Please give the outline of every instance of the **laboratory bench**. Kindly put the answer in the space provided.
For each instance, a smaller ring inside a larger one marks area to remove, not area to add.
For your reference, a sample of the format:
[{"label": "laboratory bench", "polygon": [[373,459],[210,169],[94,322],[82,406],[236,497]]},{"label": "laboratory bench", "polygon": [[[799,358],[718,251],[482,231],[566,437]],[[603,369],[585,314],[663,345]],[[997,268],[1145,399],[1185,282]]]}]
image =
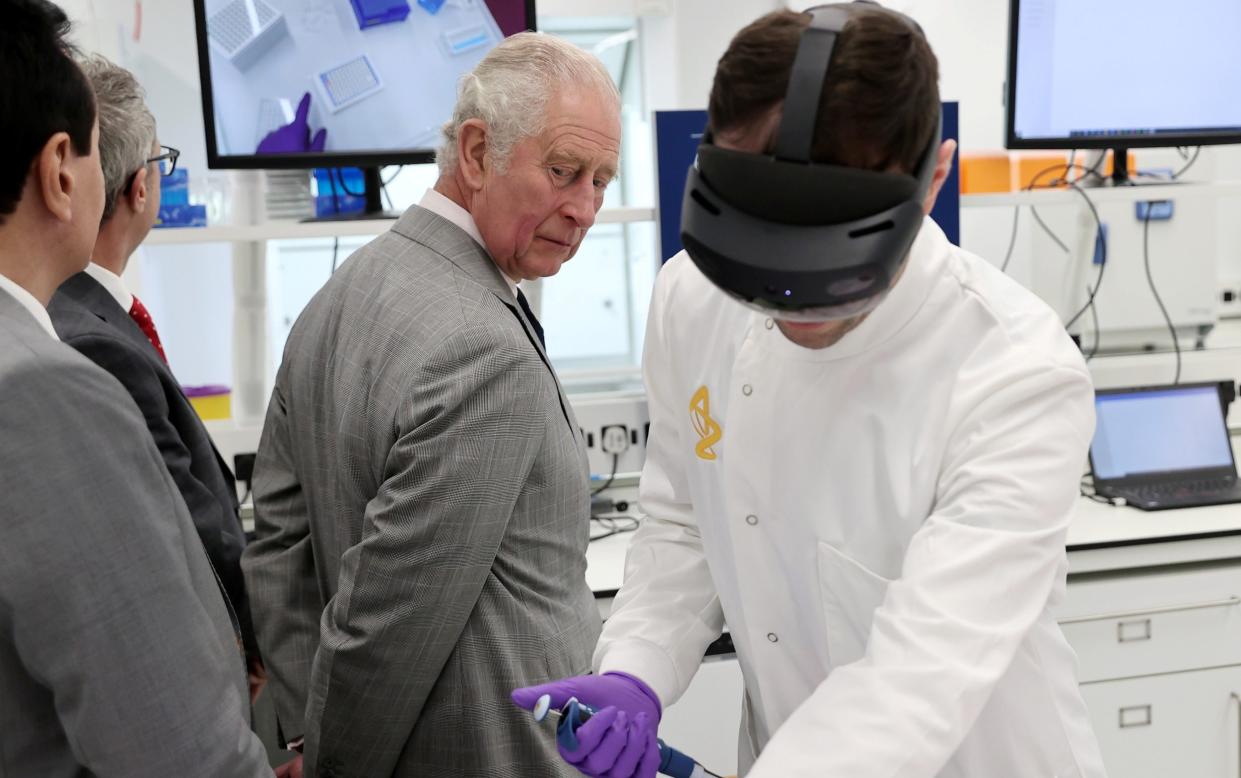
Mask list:
[{"label": "laboratory bench", "polygon": [[[1110,775],[1119,778],[1238,778],[1241,774],[1241,504],[1149,512],[1099,503],[1083,497],[1076,505],[1067,540],[1069,567],[1067,594],[1056,615],[1079,660],[1079,679]],[[708,656],[685,696],[666,712],[660,735],[717,772],[736,771],[735,750],[742,682],[735,656],[717,652]],[[587,577],[605,619],[623,579],[624,557],[633,533],[620,533],[590,543]],[[627,486],[615,498],[633,501],[637,491]]]}]

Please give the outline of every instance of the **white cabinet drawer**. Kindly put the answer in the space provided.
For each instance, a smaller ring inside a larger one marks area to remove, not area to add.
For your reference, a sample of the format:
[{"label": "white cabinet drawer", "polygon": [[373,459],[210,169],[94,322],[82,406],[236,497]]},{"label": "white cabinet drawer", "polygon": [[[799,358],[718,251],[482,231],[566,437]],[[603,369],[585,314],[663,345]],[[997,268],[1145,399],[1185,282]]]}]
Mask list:
[{"label": "white cabinet drawer", "polygon": [[1079,681],[1083,683],[1237,664],[1241,664],[1241,599],[1230,597],[1183,605],[1081,617],[1061,620],[1061,627],[1079,658]]},{"label": "white cabinet drawer", "polygon": [[1081,685],[1109,776],[1117,778],[1241,778],[1241,702],[1241,667],[1217,669]]}]

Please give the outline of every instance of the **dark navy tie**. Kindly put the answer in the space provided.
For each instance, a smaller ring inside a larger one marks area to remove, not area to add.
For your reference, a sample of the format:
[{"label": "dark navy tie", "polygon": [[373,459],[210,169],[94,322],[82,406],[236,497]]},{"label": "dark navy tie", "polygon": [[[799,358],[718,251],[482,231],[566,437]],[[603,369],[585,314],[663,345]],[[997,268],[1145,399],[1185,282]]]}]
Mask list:
[{"label": "dark navy tie", "polygon": [[517,291],[517,299],[521,309],[533,327],[536,334],[545,351],[546,345],[543,328],[531,309],[525,295],[519,288]]}]

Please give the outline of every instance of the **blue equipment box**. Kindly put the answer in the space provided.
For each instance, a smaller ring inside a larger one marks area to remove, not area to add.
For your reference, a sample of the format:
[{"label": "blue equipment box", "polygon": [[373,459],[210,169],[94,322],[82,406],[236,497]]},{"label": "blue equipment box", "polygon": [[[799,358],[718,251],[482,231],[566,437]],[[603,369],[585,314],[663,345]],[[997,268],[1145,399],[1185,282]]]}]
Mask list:
[{"label": "blue equipment box", "polygon": [[205,205],[174,204],[161,204],[154,227],[161,228],[188,227],[205,227],[207,222]]},{"label": "blue equipment box", "polygon": [[1160,200],[1158,201],[1139,201],[1135,203],[1135,216],[1138,221],[1164,221],[1172,219],[1174,211],[1173,200]]},{"label": "blue equipment box", "polygon": [[179,167],[171,175],[163,178],[161,182],[161,206],[184,205],[189,204],[188,171],[185,167]]},{"label": "blue equipment box", "polygon": [[410,13],[409,3],[405,0],[350,0],[350,4],[353,10],[360,29],[364,30],[373,26],[404,21]]},{"label": "blue equipment box", "polygon": [[315,214],[319,219],[342,214],[359,213],[365,210],[365,183],[362,171],[357,168],[317,168],[313,171],[316,185]]}]

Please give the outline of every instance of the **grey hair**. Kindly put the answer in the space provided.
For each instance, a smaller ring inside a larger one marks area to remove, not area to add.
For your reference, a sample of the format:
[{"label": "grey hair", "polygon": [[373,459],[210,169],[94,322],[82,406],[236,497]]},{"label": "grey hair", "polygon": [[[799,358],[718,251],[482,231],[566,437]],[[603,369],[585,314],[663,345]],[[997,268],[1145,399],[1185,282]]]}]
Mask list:
[{"label": "grey hair", "polygon": [[458,162],[458,132],[462,124],[471,119],[481,119],[487,125],[487,149],[497,171],[503,175],[514,146],[522,140],[541,132],[548,97],[558,89],[592,86],[613,100],[619,110],[620,96],[610,74],[596,56],[562,39],[542,33],[523,32],[506,39],[488,53],[474,70],[461,78],[452,119],[441,128],[444,138],[436,157],[441,176],[455,172]]},{"label": "grey hair", "polygon": [[95,91],[99,124],[99,152],[105,187],[105,204],[101,220],[106,221],[114,214],[119,197],[130,179],[145,163],[150,156],[156,140],[156,122],[145,102],[145,91],[129,71],[98,55],[92,55],[81,60],[79,64]]}]

